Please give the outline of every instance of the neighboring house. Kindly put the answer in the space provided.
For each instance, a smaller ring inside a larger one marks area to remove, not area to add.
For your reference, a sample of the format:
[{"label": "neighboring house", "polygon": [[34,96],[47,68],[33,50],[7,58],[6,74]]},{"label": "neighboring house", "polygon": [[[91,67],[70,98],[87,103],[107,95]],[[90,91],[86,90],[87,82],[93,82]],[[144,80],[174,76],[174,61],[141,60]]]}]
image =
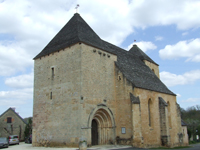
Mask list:
[{"label": "neighboring house", "polygon": [[21,118],[19,114],[15,112],[15,108],[10,108],[7,110],[2,114],[1,113],[0,120],[0,137],[8,137],[10,135],[18,135],[20,140],[20,141],[24,140],[24,132],[26,124],[26,122],[22,119],[24,118]]},{"label": "neighboring house", "polygon": [[49,43],[34,59],[34,95],[33,118],[33,146],[72,146],[77,147],[80,141],[87,141],[88,146],[92,145],[113,144],[119,144],[132,145],[138,147],[153,147],[166,146],[171,147],[183,144],[183,132],[181,124],[180,108],[176,101],[176,95],[168,89],[160,79],[159,74],[159,66],[136,45],[135,45],[128,51],[102,40],[82,18],[77,12],[69,21]]},{"label": "neighboring house", "polygon": [[189,143],[187,142],[189,142],[187,130],[187,125],[182,119],[181,122],[183,133],[183,145],[188,145]]}]

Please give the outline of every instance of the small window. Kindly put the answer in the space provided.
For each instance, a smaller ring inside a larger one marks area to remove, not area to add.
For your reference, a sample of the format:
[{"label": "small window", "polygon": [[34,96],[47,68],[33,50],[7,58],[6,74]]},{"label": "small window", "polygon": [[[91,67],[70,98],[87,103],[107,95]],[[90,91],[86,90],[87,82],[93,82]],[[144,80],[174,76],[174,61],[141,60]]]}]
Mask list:
[{"label": "small window", "polygon": [[153,120],[152,116],[153,118],[152,113],[152,100],[150,98],[148,101],[148,109],[149,123],[149,127],[152,127]]},{"label": "small window", "polygon": [[54,67],[50,68],[52,69],[52,80],[54,77]]},{"label": "small window", "polygon": [[7,123],[12,123],[12,117],[7,117]]},{"label": "small window", "polygon": [[154,69],[151,70],[155,73]]},{"label": "small window", "polygon": [[52,99],[52,92],[50,92],[50,99]]},{"label": "small window", "polygon": [[119,80],[121,80],[121,76],[119,74],[118,79]]}]

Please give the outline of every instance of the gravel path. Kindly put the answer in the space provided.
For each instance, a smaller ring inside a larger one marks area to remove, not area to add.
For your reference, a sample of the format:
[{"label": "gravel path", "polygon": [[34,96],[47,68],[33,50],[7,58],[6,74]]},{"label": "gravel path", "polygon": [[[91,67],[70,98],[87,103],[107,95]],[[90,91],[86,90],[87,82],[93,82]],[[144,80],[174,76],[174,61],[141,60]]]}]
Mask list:
[{"label": "gravel path", "polygon": [[[22,142],[18,145],[10,145],[8,149],[9,150],[78,150],[78,148],[58,148],[42,147],[32,147],[32,144],[27,144],[23,142]],[[90,150],[94,150],[96,149],[101,150],[116,149],[130,148],[130,146],[126,146],[114,145],[104,145],[100,146],[94,146],[87,149]]]},{"label": "gravel path", "polygon": [[[13,145],[9,146],[8,150],[78,150],[78,148],[58,148],[42,147],[32,147],[32,144],[27,144],[23,142],[18,145]],[[94,146],[87,149],[90,150],[154,150],[152,149],[147,149],[133,148],[129,146],[115,145],[103,145],[99,146],[100,145],[96,146]],[[178,150],[200,150],[200,144],[195,144],[193,145],[189,145],[193,147],[181,149]],[[7,150],[7,148],[4,149]]]},{"label": "gravel path", "polygon": [[[53,150],[76,150],[79,148],[56,148],[42,147],[32,147],[32,144],[27,144],[23,142],[22,142],[18,145],[10,145],[8,149],[9,150],[48,150],[46,149]],[[5,150],[7,150],[6,148]]]}]

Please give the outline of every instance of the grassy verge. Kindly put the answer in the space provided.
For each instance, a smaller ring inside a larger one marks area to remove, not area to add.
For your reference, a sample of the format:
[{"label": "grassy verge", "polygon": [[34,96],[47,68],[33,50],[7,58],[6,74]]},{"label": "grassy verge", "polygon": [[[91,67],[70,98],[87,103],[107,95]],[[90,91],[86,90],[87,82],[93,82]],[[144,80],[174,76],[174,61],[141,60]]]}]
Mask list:
[{"label": "grassy verge", "polygon": [[193,141],[189,141],[189,144],[196,144],[200,142]]}]

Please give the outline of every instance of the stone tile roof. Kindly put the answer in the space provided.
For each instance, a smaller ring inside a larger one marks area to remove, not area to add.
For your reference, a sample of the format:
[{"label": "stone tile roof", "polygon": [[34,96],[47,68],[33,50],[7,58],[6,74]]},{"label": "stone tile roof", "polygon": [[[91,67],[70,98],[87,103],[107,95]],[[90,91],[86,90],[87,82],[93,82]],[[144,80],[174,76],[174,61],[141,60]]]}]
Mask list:
[{"label": "stone tile roof", "polygon": [[82,18],[77,12],[69,21],[58,33],[47,45],[34,59],[36,59],[60,50],[80,42],[82,42],[86,44],[103,50],[113,54],[117,55],[117,60],[115,64],[118,68],[131,83],[132,83],[133,87],[137,87],[140,88],[159,92],[174,95],[176,95],[168,89],[153,72],[149,67],[144,64],[143,60],[147,60],[157,65],[154,61],[138,48],[136,45],[128,51],[125,50],[105,41],[100,38],[90,27]]},{"label": "stone tile roof", "polygon": [[181,118],[181,125],[183,126],[187,126],[187,122],[186,124]]},{"label": "stone tile roof", "polygon": [[162,97],[159,97],[159,103],[163,104],[164,106],[168,106],[168,105]]},{"label": "stone tile roof", "polygon": [[139,97],[140,96],[136,97],[131,93],[130,94],[130,99],[133,105],[134,104],[140,104],[140,100]]}]

